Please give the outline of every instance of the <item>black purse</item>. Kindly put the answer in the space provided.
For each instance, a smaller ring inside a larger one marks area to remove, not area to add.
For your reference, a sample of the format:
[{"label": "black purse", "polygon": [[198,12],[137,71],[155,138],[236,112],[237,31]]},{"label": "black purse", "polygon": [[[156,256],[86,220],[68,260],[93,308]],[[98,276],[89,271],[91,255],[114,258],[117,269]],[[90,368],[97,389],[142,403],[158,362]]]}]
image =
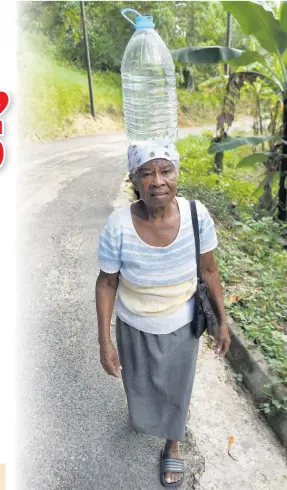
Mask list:
[{"label": "black purse", "polygon": [[206,329],[208,334],[216,339],[217,337],[219,327],[216,315],[212,305],[212,300],[209,293],[207,285],[201,275],[200,268],[200,247],[199,228],[197,211],[195,201],[190,201],[190,207],[194,233],[196,254],[197,272],[197,290],[195,294],[194,317],[193,326],[194,330],[193,331],[196,338],[200,338]]}]

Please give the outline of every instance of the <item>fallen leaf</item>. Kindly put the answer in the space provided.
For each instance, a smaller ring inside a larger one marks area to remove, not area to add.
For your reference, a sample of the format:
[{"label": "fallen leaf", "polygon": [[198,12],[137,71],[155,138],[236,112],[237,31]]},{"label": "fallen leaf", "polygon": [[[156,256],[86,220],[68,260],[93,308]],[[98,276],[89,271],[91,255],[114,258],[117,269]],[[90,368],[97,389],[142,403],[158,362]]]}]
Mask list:
[{"label": "fallen leaf", "polygon": [[232,446],[235,442],[235,440],[234,436],[229,436],[228,450],[228,454],[234,461],[238,461],[237,460],[230,452]]},{"label": "fallen leaf", "polygon": [[236,295],[232,295],[234,296],[230,296],[229,299],[229,303],[231,304],[237,302],[239,302],[242,298],[243,297]]}]

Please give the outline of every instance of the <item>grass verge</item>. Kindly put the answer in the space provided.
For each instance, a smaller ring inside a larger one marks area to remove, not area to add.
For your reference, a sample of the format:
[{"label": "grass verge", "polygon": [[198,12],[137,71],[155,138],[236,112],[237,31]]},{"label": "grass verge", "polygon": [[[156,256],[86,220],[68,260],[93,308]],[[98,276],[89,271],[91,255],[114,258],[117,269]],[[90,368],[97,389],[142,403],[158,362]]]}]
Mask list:
[{"label": "grass verge", "polygon": [[241,149],[225,153],[225,168],[223,176],[212,173],[213,157],[207,153],[210,139],[207,135],[199,138],[189,137],[179,142],[178,147],[181,154],[181,169],[179,185],[179,195],[201,200],[213,215],[216,222],[219,244],[216,254],[225,293],[225,301],[227,310],[246,335],[263,353],[270,366],[278,375],[278,382],[287,384],[287,317],[286,313],[287,295],[286,273],[287,269],[287,251],[282,246],[283,241],[282,236],[286,229],[272,218],[267,216],[260,216],[256,208],[256,198],[253,194],[255,189],[259,170],[240,172],[236,169],[236,164],[247,150]]},{"label": "grass verge", "polygon": [[[80,114],[89,114],[89,97],[87,77],[86,73],[57,63],[46,56],[42,56],[32,51],[27,51],[21,58],[20,72],[21,98],[20,126],[21,134],[25,139],[32,140],[51,139],[70,136],[74,131],[74,121]],[[96,73],[93,78],[94,95],[96,108],[99,118],[109,115],[110,122],[122,127],[121,91],[120,76],[112,73]]]}]

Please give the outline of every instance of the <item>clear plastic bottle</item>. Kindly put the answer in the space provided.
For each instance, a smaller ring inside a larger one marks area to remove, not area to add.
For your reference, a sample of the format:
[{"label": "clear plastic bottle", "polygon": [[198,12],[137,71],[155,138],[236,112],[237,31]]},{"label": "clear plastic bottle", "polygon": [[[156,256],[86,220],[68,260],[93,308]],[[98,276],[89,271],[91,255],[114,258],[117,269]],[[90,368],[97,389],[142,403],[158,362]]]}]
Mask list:
[{"label": "clear plastic bottle", "polygon": [[[164,139],[167,143],[176,141],[178,120],[175,69],[171,54],[167,47],[155,30],[152,16],[143,16],[132,9],[124,9],[121,14],[135,26],[136,31],[130,40],[126,48],[121,65],[121,72],[126,132],[130,143],[152,139]],[[128,10],[138,14],[135,25],[125,14]]]}]

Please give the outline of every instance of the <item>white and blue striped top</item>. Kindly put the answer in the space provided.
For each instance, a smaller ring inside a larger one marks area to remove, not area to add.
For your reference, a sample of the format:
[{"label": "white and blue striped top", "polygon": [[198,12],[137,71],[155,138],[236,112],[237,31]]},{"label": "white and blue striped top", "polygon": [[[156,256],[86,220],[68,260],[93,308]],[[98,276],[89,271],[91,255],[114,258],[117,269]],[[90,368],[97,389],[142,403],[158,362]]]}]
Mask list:
[{"label": "white and blue striped top", "polygon": [[[99,259],[100,269],[107,273],[120,272],[120,279],[119,292],[116,303],[116,313],[125,322],[134,327],[149,333],[163,334],[172,332],[191,321],[193,317],[193,298],[184,297],[182,285],[187,285],[188,290],[193,294],[196,286],[196,261],[194,235],[190,211],[189,201],[182,197],[177,197],[180,214],[180,227],[176,239],[169,245],[165,247],[155,247],[147,244],[138,235],[133,224],[130,204],[115,211],[109,216],[104,229],[100,236],[99,253]],[[206,208],[200,201],[196,201],[198,215],[200,235],[200,251],[202,255],[214,249],[217,245],[217,240],[214,223]],[[178,290],[184,299],[180,303]],[[141,307],[135,305],[142,305],[144,312],[139,311]],[[153,303],[160,306],[152,308]],[[167,290],[166,298],[162,298]]]}]

